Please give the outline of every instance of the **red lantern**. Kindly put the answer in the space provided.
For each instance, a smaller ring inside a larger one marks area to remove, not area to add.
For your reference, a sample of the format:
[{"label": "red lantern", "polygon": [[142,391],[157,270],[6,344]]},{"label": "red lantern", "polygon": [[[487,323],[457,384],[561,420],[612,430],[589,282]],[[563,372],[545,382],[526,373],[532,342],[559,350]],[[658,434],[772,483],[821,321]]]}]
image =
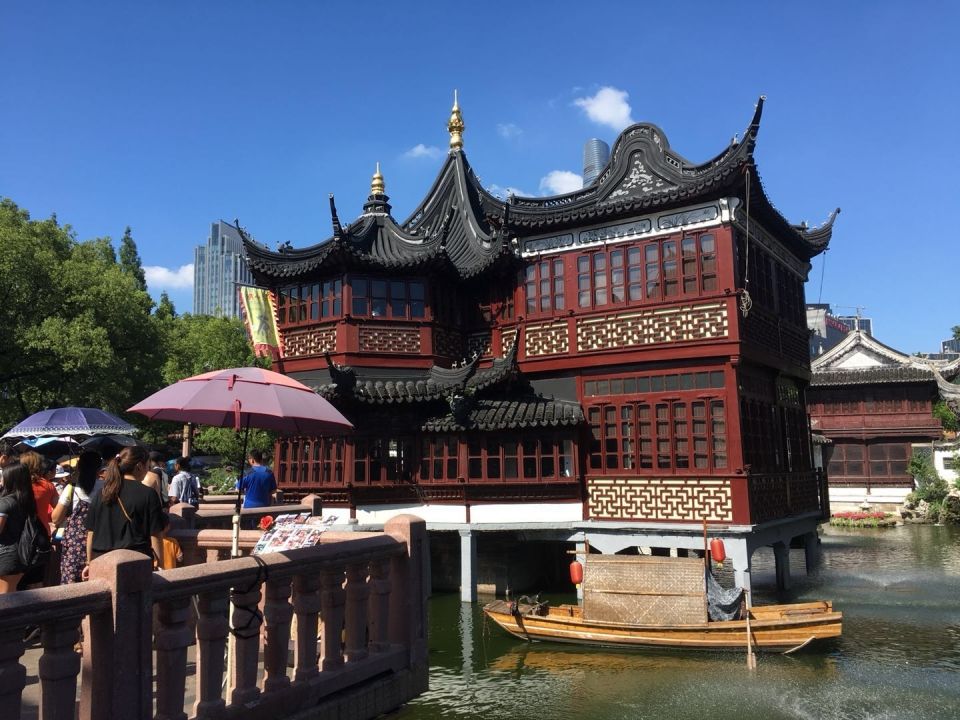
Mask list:
[{"label": "red lantern", "polygon": [[719,564],[722,564],[726,558],[724,542],[719,538],[715,538],[710,541],[710,551],[713,561]]},{"label": "red lantern", "polygon": [[581,584],[583,580],[583,566],[578,560],[574,560],[569,567],[571,582],[577,585]]}]

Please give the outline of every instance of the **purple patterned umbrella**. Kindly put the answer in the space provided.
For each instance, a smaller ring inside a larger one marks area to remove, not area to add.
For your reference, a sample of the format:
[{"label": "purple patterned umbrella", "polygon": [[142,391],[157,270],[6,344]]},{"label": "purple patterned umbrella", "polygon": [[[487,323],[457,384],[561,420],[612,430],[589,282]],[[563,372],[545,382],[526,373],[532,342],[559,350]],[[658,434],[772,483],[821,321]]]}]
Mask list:
[{"label": "purple patterned umbrella", "polygon": [[27,418],[3,435],[4,438],[15,438],[90,435],[129,435],[136,432],[136,427],[108,412],[93,408],[66,407],[40,411]]}]

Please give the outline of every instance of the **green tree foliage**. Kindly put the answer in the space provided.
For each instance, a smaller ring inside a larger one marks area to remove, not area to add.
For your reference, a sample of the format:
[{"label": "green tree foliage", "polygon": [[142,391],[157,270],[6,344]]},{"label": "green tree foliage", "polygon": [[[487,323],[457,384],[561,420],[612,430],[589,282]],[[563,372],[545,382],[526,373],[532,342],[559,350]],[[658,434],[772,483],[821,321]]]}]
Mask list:
[{"label": "green tree foliage", "polygon": [[[232,428],[204,427],[195,434],[194,438],[195,454],[202,454],[219,455],[225,464],[232,464],[235,468],[241,460],[241,455],[243,451],[243,432],[237,432]],[[267,431],[251,429],[248,438],[247,453],[253,449],[258,449],[267,455],[272,452],[276,435]]]},{"label": "green tree foliage", "polygon": [[[168,384],[190,376],[213,370],[237,367],[253,366],[257,364],[243,325],[240,319],[186,314],[173,318],[166,326],[169,331],[166,340],[166,360],[163,366],[163,381]],[[157,323],[165,322],[164,318],[154,318]]]},{"label": "green tree foliage", "polygon": [[918,453],[913,454],[908,465],[907,472],[914,478],[917,488],[908,496],[915,501],[924,500],[930,503],[940,503],[949,491],[946,481],[941,478],[936,470],[932,458],[929,453]]},{"label": "green tree foliage", "polygon": [[943,400],[939,400],[933,407],[932,412],[933,416],[940,420],[942,428],[949,431],[956,431],[960,430],[960,419]]},{"label": "green tree foliage", "polygon": [[109,238],[78,243],[69,226],[59,226],[55,220],[34,221],[10,200],[0,200],[0,325],[0,422],[7,426],[40,409],[66,405],[86,405],[119,412],[158,387],[163,355],[158,349],[160,339],[151,318],[152,301],[131,276],[118,265]]},{"label": "green tree foliage", "polygon": [[146,291],[147,287],[141,259],[135,242],[132,236],[131,228],[127,226],[120,243],[119,256],[120,265],[124,272],[131,276],[134,280],[138,289],[142,291]]}]

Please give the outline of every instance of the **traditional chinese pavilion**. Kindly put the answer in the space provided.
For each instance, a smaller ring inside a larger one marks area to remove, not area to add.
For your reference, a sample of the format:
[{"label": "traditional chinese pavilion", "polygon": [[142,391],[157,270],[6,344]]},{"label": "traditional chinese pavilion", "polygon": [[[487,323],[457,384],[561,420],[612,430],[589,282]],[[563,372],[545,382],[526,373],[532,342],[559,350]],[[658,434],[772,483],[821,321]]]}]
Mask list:
[{"label": "traditional chinese pavilion", "polygon": [[591,544],[607,553],[638,545],[679,550],[702,547],[702,521],[726,533],[739,577],[749,582],[749,555],[757,545],[783,543],[814,531],[827,503],[822,479],[813,468],[804,393],[810,380],[804,290],[811,259],[827,247],[835,214],[818,229],[789,223],[767,198],[753,157],[764,103],[762,97],[745,132],[715,157],[698,165],[675,153],[660,127],[634,124],[616,139],[608,166],[584,189],[560,196],[499,199],[482,187],[463,150],[464,123],[456,101],[449,121],[450,149],[434,183],[406,221],[395,220],[379,165],[360,218],[342,226],[331,197],[332,237],[309,247],[271,250],[247,238],[246,256],[257,283],[274,293],[285,356],[274,367],[318,389],[358,428],[350,438],[305,438],[279,443],[276,464],[281,487],[294,497],[312,493],[361,521],[379,522],[398,512],[415,512],[435,524],[454,523],[467,538],[473,529],[541,524],[588,532]]},{"label": "traditional chinese pavilion", "polygon": [[914,487],[914,481],[906,469],[916,445],[929,445],[943,436],[940,421],[932,414],[933,404],[942,398],[953,407],[960,407],[960,387],[945,380],[960,373],[960,361],[944,362],[904,354],[884,344],[862,331],[855,330],[812,363],[813,373],[808,399],[813,429],[831,441],[828,472],[831,499],[838,504],[899,505]]}]

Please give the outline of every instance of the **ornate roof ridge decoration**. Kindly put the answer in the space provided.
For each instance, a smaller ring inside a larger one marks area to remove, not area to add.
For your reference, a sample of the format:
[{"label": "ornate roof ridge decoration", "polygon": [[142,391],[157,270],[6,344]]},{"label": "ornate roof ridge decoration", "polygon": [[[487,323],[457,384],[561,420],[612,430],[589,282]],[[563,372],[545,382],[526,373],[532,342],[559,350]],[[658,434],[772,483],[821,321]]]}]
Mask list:
[{"label": "ornate roof ridge decoration", "polygon": [[870,353],[889,360],[890,364],[905,365],[918,365],[915,358],[900,352],[860,330],[853,330],[842,340],[836,345],[811,362],[811,370],[815,373],[821,370],[832,370],[838,362],[860,350],[864,350]]},{"label": "ornate roof ridge decoration", "polygon": [[529,429],[546,429],[577,426],[585,422],[581,405],[575,401],[554,399],[536,395],[527,395],[516,398],[498,398],[476,399],[466,409],[456,408],[447,415],[428,419],[420,429],[425,432],[453,432],[469,430],[490,431]]},{"label": "ornate roof ridge decoration", "polygon": [[374,404],[387,404],[441,401],[453,402],[457,399],[470,401],[481,392],[493,387],[508,386],[520,376],[515,343],[505,357],[494,359],[489,368],[479,368],[479,357],[475,356],[465,361],[460,367],[444,368],[435,365],[419,374],[411,375],[365,377],[362,370],[337,364],[325,353],[332,383],[314,388],[324,397],[331,400],[351,398],[360,402]]},{"label": "ornate roof ridge decoration", "polygon": [[450,135],[449,145],[452,151],[462,150],[463,146],[463,135],[465,128],[458,102],[457,90],[455,88],[454,93],[454,101],[447,127]]},{"label": "ornate roof ridge decoration", "polygon": [[818,387],[846,385],[909,383],[926,383],[937,382],[938,375],[933,369],[904,365],[883,365],[866,367],[818,370],[811,374],[811,387]]},{"label": "ornate roof ridge decoration", "polygon": [[754,154],[765,98],[761,95],[741,141],[734,138],[726,149],[704,163],[694,164],[672,149],[664,132],[655,124],[637,123],[625,129],[616,140],[607,165],[590,185],[571,193],[547,197],[510,197],[507,204],[513,209],[515,227],[535,232],[576,225],[602,222],[608,219],[693,204],[709,197],[725,196],[745,197],[744,170],[749,169],[752,175],[750,188],[751,210],[766,228],[787,241],[802,258],[809,259],[823,251],[828,245],[839,209],[835,210],[821,226],[811,229],[788,222],[767,197],[757,171]]},{"label": "ornate roof ridge decoration", "polygon": [[325,352],[324,355],[331,378],[334,394],[343,397],[352,395],[357,383],[356,373],[353,367],[341,365],[333,361],[329,352]]},{"label": "ornate roof ridge decoration", "polygon": [[[391,215],[388,195],[373,191],[364,206],[364,214],[338,233],[339,220],[335,220],[333,237],[310,247],[274,252],[257,244],[244,242],[244,247],[249,267],[256,278],[264,284],[309,278],[327,269],[348,267],[364,270],[403,270],[452,272],[462,279],[480,275],[497,264],[515,262],[517,254],[508,237],[510,213],[499,209],[490,214],[491,207],[498,202],[482,189],[462,152],[450,152],[429,193],[408,220],[400,225]],[[375,173],[371,190],[383,190],[381,174],[379,182]]]}]

